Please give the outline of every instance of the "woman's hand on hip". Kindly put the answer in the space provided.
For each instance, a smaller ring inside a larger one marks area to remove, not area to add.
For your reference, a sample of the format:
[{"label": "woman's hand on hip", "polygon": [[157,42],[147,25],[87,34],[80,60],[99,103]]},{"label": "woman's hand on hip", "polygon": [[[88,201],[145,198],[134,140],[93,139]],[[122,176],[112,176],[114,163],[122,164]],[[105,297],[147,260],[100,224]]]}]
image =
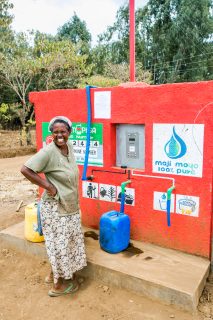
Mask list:
[{"label": "woman's hand on hip", "polygon": [[50,183],[47,189],[45,190],[47,190],[47,194],[50,196],[55,197],[56,193],[57,195],[57,190],[54,185]]},{"label": "woman's hand on hip", "polygon": [[39,176],[39,174],[31,169],[30,169],[24,165],[23,165],[21,169],[21,173],[30,181],[35,184],[47,190],[47,194],[52,197],[55,197],[57,193],[57,189],[56,188],[53,184]]}]

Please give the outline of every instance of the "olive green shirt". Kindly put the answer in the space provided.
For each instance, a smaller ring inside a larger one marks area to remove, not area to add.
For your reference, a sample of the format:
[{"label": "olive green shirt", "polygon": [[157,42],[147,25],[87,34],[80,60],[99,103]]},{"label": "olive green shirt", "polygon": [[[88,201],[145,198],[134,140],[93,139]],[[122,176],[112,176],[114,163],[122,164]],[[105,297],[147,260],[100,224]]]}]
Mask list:
[{"label": "olive green shirt", "polygon": [[54,142],[51,143],[42,149],[29,159],[25,164],[25,166],[37,173],[44,173],[47,180],[55,186],[57,190],[57,193],[55,197],[51,197],[45,189],[42,195],[42,199],[45,201],[49,201],[58,200],[58,205],[59,215],[69,215],[77,213],[79,209],[78,181],[78,176],[79,174],[77,165],[74,157],[72,144],[68,141],[67,143],[68,147],[68,156],[64,156]]}]

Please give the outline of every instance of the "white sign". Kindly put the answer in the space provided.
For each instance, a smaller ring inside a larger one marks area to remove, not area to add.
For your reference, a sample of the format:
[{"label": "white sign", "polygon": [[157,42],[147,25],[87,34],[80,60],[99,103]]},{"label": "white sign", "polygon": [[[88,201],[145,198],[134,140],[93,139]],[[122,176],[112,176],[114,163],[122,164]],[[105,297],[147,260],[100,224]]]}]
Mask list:
[{"label": "white sign", "polygon": [[94,93],[94,118],[105,119],[110,119],[111,117],[111,91],[99,91]]},{"label": "white sign", "polygon": [[98,183],[91,182],[85,181],[83,181],[82,186],[83,197],[84,197],[92,199],[98,199]]},{"label": "white sign", "polygon": [[165,174],[179,175],[183,176],[202,177],[203,163],[203,155],[204,133],[204,124],[153,124],[153,172]]},{"label": "white sign", "polygon": [[[125,188],[125,203],[126,205],[130,205],[134,206],[135,204],[135,189],[131,188]],[[121,202],[121,187],[117,187],[117,202]]]},{"label": "white sign", "polygon": [[191,216],[196,217],[200,216],[199,215],[199,197],[182,195],[177,194],[176,197],[176,213],[179,214]]},{"label": "white sign", "polygon": [[[155,191],[157,192],[154,192],[153,205],[154,210],[165,211],[167,210],[167,193],[159,192]],[[173,194],[171,196],[171,203],[170,212],[174,212],[174,208],[175,198]]]},{"label": "white sign", "polygon": [[[82,147],[73,147],[73,151],[76,158],[80,156],[85,156],[86,150],[86,148]],[[97,158],[97,148],[90,148],[89,151],[89,157],[92,158]]]},{"label": "white sign", "polygon": [[[82,196],[88,198],[93,199],[104,200],[102,201],[116,202],[120,203],[121,201],[121,188],[122,187],[113,185],[100,183],[91,182],[87,181],[83,181],[82,184]],[[125,204],[134,206],[135,204],[135,189],[131,188],[125,188]]]},{"label": "white sign", "polygon": [[99,200],[109,201],[112,202],[116,202],[116,186],[112,185],[104,184],[99,184]]}]

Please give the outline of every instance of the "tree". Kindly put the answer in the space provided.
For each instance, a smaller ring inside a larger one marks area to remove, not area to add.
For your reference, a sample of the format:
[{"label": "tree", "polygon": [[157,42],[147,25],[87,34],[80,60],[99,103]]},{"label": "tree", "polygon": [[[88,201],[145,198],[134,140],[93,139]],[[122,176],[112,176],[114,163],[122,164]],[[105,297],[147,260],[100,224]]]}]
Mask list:
[{"label": "tree", "polygon": [[[14,37],[13,36],[13,32],[11,28],[11,25],[13,17],[9,14],[9,10],[12,9],[13,5],[7,0],[0,0],[0,53],[1,53],[5,55],[9,53],[11,49]],[[6,87],[3,83],[0,83],[0,104],[4,102],[9,103],[14,101],[14,96],[13,92]]]},{"label": "tree", "polygon": [[[106,31],[98,37],[99,39],[98,45],[93,49],[94,63],[94,69],[96,73],[100,73],[107,77],[119,79],[119,82],[124,82],[129,80],[129,10],[128,6],[121,6],[116,15],[116,21],[113,26],[109,26]],[[145,46],[143,41],[138,41],[138,26],[140,21],[137,17],[137,11],[136,14],[136,77],[137,81],[144,81],[150,83],[151,79],[151,75],[149,71],[143,71],[143,65],[141,62],[141,56]]]},{"label": "tree", "polygon": [[17,118],[17,109],[15,104],[10,104],[2,103],[0,106],[0,129],[4,129],[5,130],[9,128],[13,128],[17,126],[17,122],[16,124]]},{"label": "tree", "polygon": [[209,52],[209,42],[213,29],[212,18],[210,10],[212,4],[212,0],[149,0],[146,7],[138,12],[141,18],[141,23],[139,26],[139,36],[146,44],[146,48],[144,58],[144,66],[152,71],[154,83],[206,80],[208,71],[208,64],[207,62],[210,57],[210,51],[212,54],[212,44]]},{"label": "tree", "polygon": [[64,88],[77,88],[78,84],[82,78],[90,74],[90,67],[86,65],[87,55],[78,55],[78,46],[75,46],[70,40],[64,39],[59,41],[59,40],[52,39],[41,33],[36,39],[34,50],[37,57],[36,59],[36,63],[39,70],[37,74],[37,90],[44,90]]},{"label": "tree", "polygon": [[106,31],[98,36],[98,44],[94,51],[94,55],[96,58],[96,65],[98,65],[101,72],[104,68],[105,63],[109,62],[115,64],[128,63],[129,59],[129,23],[128,6],[122,6],[118,11],[116,15],[116,22],[111,26],[107,27]]},{"label": "tree", "polygon": [[[213,4],[212,0],[150,0],[143,9],[140,8],[136,10],[136,63],[140,63],[145,70],[149,70],[152,74],[154,83],[160,83],[204,80],[213,78],[212,68],[212,51],[213,47],[212,43],[213,21],[211,11]],[[127,5],[118,10],[115,23],[107,28],[106,32],[100,35],[98,45],[93,50],[95,58],[95,70],[103,74],[107,63],[118,64],[127,64],[129,59],[129,11]]]},{"label": "tree", "polygon": [[[33,118],[34,112],[31,104],[29,103],[28,96],[29,91],[36,90],[46,90],[60,88],[76,87],[81,78],[87,74],[87,69],[85,65],[85,57],[77,55],[75,46],[68,40],[58,41],[54,41],[43,36],[37,37],[35,47],[31,45],[32,41],[30,41],[29,37],[34,37],[33,33],[28,34],[21,33],[16,35],[15,44],[10,54],[6,55],[0,54],[0,78],[4,84],[14,92],[18,98],[17,111],[22,127],[22,130],[30,133],[29,128]],[[28,144],[31,144],[30,137],[27,134]]]},{"label": "tree", "polygon": [[69,40],[73,43],[77,45],[79,49],[79,53],[83,55],[89,55],[91,38],[91,35],[87,28],[85,21],[81,21],[79,17],[74,13],[73,17],[66,23],[63,26],[58,29],[57,35],[59,39],[60,40],[64,39]]},{"label": "tree", "polygon": [[[106,63],[103,74],[105,74],[103,75],[110,78],[114,78],[119,80],[119,83],[124,82],[128,82],[129,80],[129,64],[125,63],[119,64]],[[151,73],[148,71],[144,71],[143,67],[141,63],[136,63],[135,70],[135,74],[137,81],[142,82],[151,83]]]},{"label": "tree", "polygon": [[9,14],[9,10],[13,8],[13,5],[7,0],[0,0],[0,40],[1,38],[0,45],[0,52],[6,53],[10,50],[10,46],[13,39],[13,33],[11,27],[11,25],[13,17]]},{"label": "tree", "polygon": [[28,95],[33,78],[36,72],[36,66],[35,62],[33,58],[33,52],[32,48],[29,44],[29,41],[24,33],[21,33],[16,35],[14,42],[15,44],[11,47],[11,51],[6,55],[0,53],[0,78],[4,84],[6,86],[15,93],[18,101],[16,105],[16,111],[21,123],[22,129],[23,131],[27,131],[27,140],[28,144],[31,144],[30,134],[29,129],[28,120],[32,121],[33,114],[33,110],[32,106],[28,103]]}]

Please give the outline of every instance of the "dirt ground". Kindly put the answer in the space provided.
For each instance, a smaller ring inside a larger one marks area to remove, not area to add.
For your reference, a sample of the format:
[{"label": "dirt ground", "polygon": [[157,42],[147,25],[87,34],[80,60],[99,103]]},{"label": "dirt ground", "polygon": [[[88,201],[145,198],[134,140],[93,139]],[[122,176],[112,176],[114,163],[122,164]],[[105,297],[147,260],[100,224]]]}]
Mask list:
[{"label": "dirt ground", "polygon": [[[35,132],[35,130],[31,130],[31,137],[32,145],[28,146],[27,147],[26,138],[26,134],[20,134],[20,131],[12,131],[0,130],[0,158],[5,158],[18,156],[25,155],[32,153],[36,151]],[[20,145],[20,141],[22,141],[22,146]]]},{"label": "dirt ground", "polygon": [[[39,319],[52,320],[60,319],[93,320],[162,320],[170,319],[187,320],[201,320],[213,319],[213,280],[210,276],[200,301],[197,312],[193,314],[186,313],[172,306],[168,306],[145,298],[132,292],[124,290],[111,286],[109,287],[99,281],[87,279],[81,286],[77,293],[61,297],[53,298],[48,297],[47,293],[51,285],[44,284],[44,279],[47,274],[49,269],[48,262],[34,256],[27,255],[23,252],[8,249],[6,245],[0,243],[0,320],[35,320]],[[21,166],[30,156],[25,156],[0,159],[0,230],[23,220],[24,218],[24,206],[17,213],[16,211],[18,205],[22,200],[24,205],[29,204],[34,201],[37,196],[37,188],[28,182],[19,172]]]}]

